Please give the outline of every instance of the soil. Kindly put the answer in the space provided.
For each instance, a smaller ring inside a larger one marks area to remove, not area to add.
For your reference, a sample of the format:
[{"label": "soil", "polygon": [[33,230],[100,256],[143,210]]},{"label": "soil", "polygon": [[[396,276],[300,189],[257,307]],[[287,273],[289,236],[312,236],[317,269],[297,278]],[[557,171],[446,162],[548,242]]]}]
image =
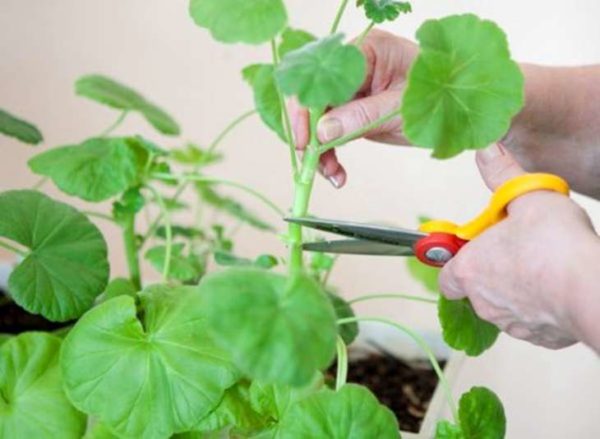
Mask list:
[{"label": "soil", "polygon": [[41,316],[30,314],[11,301],[6,301],[7,297],[4,292],[0,288],[0,334],[17,334],[28,331],[53,331],[68,326],[69,322],[56,323],[48,321]]},{"label": "soil", "polygon": [[[382,404],[388,407],[396,416],[402,431],[415,433],[419,432],[430,402],[438,382],[435,372],[425,364],[417,363],[409,363],[386,353],[372,355],[367,358],[350,362],[348,376],[348,382],[364,385],[374,393]],[[336,366],[334,364],[330,370],[332,377],[335,377]],[[446,365],[441,361],[441,367]]]}]

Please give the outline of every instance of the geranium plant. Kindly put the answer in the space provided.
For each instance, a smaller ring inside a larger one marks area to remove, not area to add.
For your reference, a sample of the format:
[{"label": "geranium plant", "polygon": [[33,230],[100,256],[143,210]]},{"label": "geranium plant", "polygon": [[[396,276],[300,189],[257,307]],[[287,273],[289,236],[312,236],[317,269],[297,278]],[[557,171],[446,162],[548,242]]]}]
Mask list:
[{"label": "geranium plant", "polygon": [[[284,259],[266,255],[250,258],[236,257],[231,238],[224,226],[196,220],[193,224],[177,222],[176,210],[188,208],[180,199],[185,190],[195,191],[202,206],[219,209],[252,226],[269,232],[272,226],[217,190],[219,185],[230,185],[259,198],[279,217],[310,215],[310,199],[320,155],[347,143],[388,120],[402,116],[405,136],[416,146],[432,149],[435,157],[448,158],[468,149],[482,148],[502,137],[523,104],[523,78],[516,63],[511,60],[505,35],[495,23],[466,14],[425,22],[417,33],[421,51],[409,73],[402,101],[396,110],[367,127],[325,145],[316,136],[317,123],[329,108],[351,100],[366,78],[366,62],[359,45],[374,25],[411,12],[410,3],[390,0],[359,0],[357,6],[363,8],[369,24],[355,43],[349,43],[338,31],[349,0],[342,0],[329,34],[321,38],[291,27],[283,0],[190,0],[190,16],[222,43],[270,44],[270,60],[246,67],[241,74],[252,88],[257,115],[289,148],[294,199],[289,213],[280,209],[263,195],[239,183],[208,176],[207,167],[222,158],[216,149],[227,133],[256,112],[241,114],[207,149],[193,145],[167,150],[140,136],[117,137],[111,134],[130,114],[137,113],[164,135],[179,135],[179,126],[166,112],[134,90],[104,76],[88,75],[76,82],[76,93],[120,111],[116,123],[100,135],[76,144],[51,149],[30,159],[29,168],[44,178],[36,189],[0,193],[0,245],[21,257],[9,280],[10,299],[29,312],[66,325],[58,334],[35,332],[8,338],[0,349],[0,437],[4,437],[185,438],[398,438],[401,428],[394,416],[366,387],[345,383],[348,366],[346,348],[357,335],[359,321],[386,323],[409,335],[424,350],[439,377],[454,419],[438,423],[437,438],[502,438],[505,432],[504,410],[498,398],[488,389],[477,387],[464,394],[456,405],[442,370],[427,344],[416,332],[399,323],[376,317],[355,317],[350,304],[329,291],[326,283],[333,260],[326,255],[314,255],[308,264],[303,252],[303,229],[291,223],[284,239],[290,253]],[[499,330],[476,317],[468,301],[451,302],[440,297],[437,301],[445,340],[449,345],[470,355],[479,355],[494,343]],[[130,277],[110,279],[106,242],[89,217],[106,219],[122,229]],[[293,96],[310,111],[311,141],[301,161],[296,155],[285,100]],[[38,191],[48,178],[66,194],[91,202],[112,201],[112,213],[81,212]],[[33,125],[0,111],[0,131],[28,143],[39,143],[43,137]],[[162,283],[151,285],[143,280],[139,262],[142,255],[162,273]],[[411,272],[434,291],[436,272],[410,260]],[[336,383],[327,383],[322,374],[336,360]],[[156,214],[142,230],[139,217],[143,211]],[[206,274],[211,260],[225,267]],[[386,297],[424,300],[401,294]],[[358,300],[382,299],[367,295]]]}]

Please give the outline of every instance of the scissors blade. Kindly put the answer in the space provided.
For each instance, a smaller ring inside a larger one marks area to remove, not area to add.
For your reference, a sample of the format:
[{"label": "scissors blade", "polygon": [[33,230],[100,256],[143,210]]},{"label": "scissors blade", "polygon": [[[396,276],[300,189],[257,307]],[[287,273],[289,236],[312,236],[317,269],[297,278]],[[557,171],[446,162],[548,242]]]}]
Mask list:
[{"label": "scissors blade", "polygon": [[311,218],[286,218],[285,221],[311,228],[344,236],[361,240],[373,241],[398,246],[412,247],[416,242],[428,234],[413,230],[377,225]]},{"label": "scissors blade", "polygon": [[401,246],[382,243],[372,241],[358,240],[339,240],[337,241],[329,241],[309,243],[303,244],[303,249],[307,251],[324,253],[341,254],[367,255],[382,256],[414,256],[414,252],[411,247]]}]

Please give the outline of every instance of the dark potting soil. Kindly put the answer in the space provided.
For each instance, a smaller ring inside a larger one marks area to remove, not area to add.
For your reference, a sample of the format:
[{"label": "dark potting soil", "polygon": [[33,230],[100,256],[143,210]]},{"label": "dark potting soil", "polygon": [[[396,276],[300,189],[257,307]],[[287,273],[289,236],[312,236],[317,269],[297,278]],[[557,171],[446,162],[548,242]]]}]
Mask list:
[{"label": "dark potting soil", "polygon": [[17,334],[28,331],[51,331],[68,326],[71,323],[57,323],[51,322],[38,315],[31,314],[21,308],[11,301],[6,302],[7,297],[5,293],[0,289],[0,322],[0,333],[9,334]]},{"label": "dark potting soil", "polygon": [[[348,376],[348,382],[364,385],[374,393],[382,404],[388,407],[395,414],[400,426],[401,430],[408,432],[419,433],[421,426],[434,392],[438,383],[438,378],[433,370],[420,364],[413,365],[388,354],[374,354],[366,358],[350,362]],[[336,370],[335,363],[329,371],[334,379]],[[442,361],[441,366],[445,365]]]}]

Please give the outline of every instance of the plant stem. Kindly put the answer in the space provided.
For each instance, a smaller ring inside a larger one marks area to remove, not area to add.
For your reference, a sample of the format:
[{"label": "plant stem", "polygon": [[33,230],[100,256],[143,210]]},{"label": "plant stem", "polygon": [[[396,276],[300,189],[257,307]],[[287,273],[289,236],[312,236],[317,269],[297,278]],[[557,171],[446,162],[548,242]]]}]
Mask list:
[{"label": "plant stem", "polygon": [[376,128],[399,116],[401,111],[402,110],[398,109],[380,118],[366,126],[347,135],[328,143],[323,145],[319,148],[319,152],[322,154],[331,149],[336,148],[345,144],[362,136]]},{"label": "plant stem", "polygon": [[348,302],[350,304],[354,304],[360,302],[378,299],[403,299],[413,301],[428,303],[437,304],[439,301],[425,297],[421,297],[412,295],[396,294],[376,294],[374,295],[369,295],[363,296],[353,299]]},{"label": "plant stem", "polygon": [[123,237],[124,243],[130,278],[131,281],[136,288],[136,289],[141,290],[141,278],[138,251],[139,250],[135,230],[135,214],[131,213],[123,220]]},{"label": "plant stem", "polygon": [[128,114],[128,111],[123,111],[119,116],[115,122],[104,131],[101,133],[99,137],[106,137],[109,135],[117,128],[123,123]]},{"label": "plant stem", "polygon": [[28,256],[28,252],[18,248],[15,246],[6,242],[2,241],[0,241],[0,247],[1,247],[13,253],[23,257],[27,257]]},{"label": "plant stem", "polygon": [[32,188],[32,190],[38,190],[46,184],[49,179],[48,177],[43,177],[37,182],[35,184]]},{"label": "plant stem", "polygon": [[169,174],[157,173],[152,175],[153,178],[164,181],[191,181],[226,185],[237,188],[250,194],[261,201],[276,213],[279,217],[283,217],[286,215],[284,210],[280,208],[273,202],[264,195],[242,184],[227,180],[191,174],[180,176],[176,176]]},{"label": "plant stem", "polygon": [[[310,144],[305,152],[301,174],[295,183],[295,197],[292,212],[293,218],[299,218],[307,216],[314,181],[320,158],[319,144],[317,136],[317,124],[323,112],[322,110],[310,110],[310,118],[311,140]],[[289,229],[288,234],[290,242],[290,248],[289,267],[290,273],[295,273],[302,270],[304,266],[302,246],[303,241],[302,234],[302,227],[296,224],[289,224]]]},{"label": "plant stem", "polygon": [[373,20],[357,39],[354,44],[358,47],[360,47],[363,43],[365,39],[376,24]]},{"label": "plant stem", "polygon": [[[292,169],[294,180],[298,177],[298,163],[292,130],[290,118],[283,95],[277,86],[277,91],[279,103],[282,110],[282,116],[286,139],[288,144]],[[279,57],[277,51],[277,47],[275,39],[271,40],[271,44],[273,63],[276,68],[279,63]]]},{"label": "plant stem", "polygon": [[93,217],[105,220],[111,222],[116,223],[115,219],[112,216],[105,214],[97,212],[89,211],[82,211],[82,213],[89,217]]},{"label": "plant stem", "polygon": [[393,327],[406,334],[415,341],[418,346],[426,353],[432,366],[438,377],[441,386],[444,391],[445,396],[454,418],[455,423],[458,425],[459,421],[457,408],[453,398],[450,386],[436,358],[431,349],[423,338],[411,329],[405,326],[387,319],[374,317],[355,317],[351,318],[346,318],[338,320],[338,325],[348,324],[362,322],[373,322],[385,324]]},{"label": "plant stem", "polygon": [[165,256],[162,277],[162,282],[165,283],[168,281],[170,272],[172,256],[173,240],[172,228],[170,214],[162,196],[156,189],[150,186],[146,187],[152,192],[153,196],[157,203],[161,212],[161,216],[165,229]]},{"label": "plant stem", "polygon": [[349,0],[342,0],[342,1],[339,7],[335,18],[330,31],[330,34],[335,34],[338,30],[340,23],[346,9]]},{"label": "plant stem", "polygon": [[225,128],[214,140],[210,145],[208,149],[209,154],[214,152],[219,145],[225,138],[228,134],[232,132],[237,126],[250,117],[257,113],[256,109],[246,112],[241,115],[235,119],[228,125]]},{"label": "plant stem", "polygon": [[345,343],[343,339],[338,334],[337,341],[337,362],[336,385],[336,391],[339,390],[346,384],[348,371],[348,363],[347,348]]}]

